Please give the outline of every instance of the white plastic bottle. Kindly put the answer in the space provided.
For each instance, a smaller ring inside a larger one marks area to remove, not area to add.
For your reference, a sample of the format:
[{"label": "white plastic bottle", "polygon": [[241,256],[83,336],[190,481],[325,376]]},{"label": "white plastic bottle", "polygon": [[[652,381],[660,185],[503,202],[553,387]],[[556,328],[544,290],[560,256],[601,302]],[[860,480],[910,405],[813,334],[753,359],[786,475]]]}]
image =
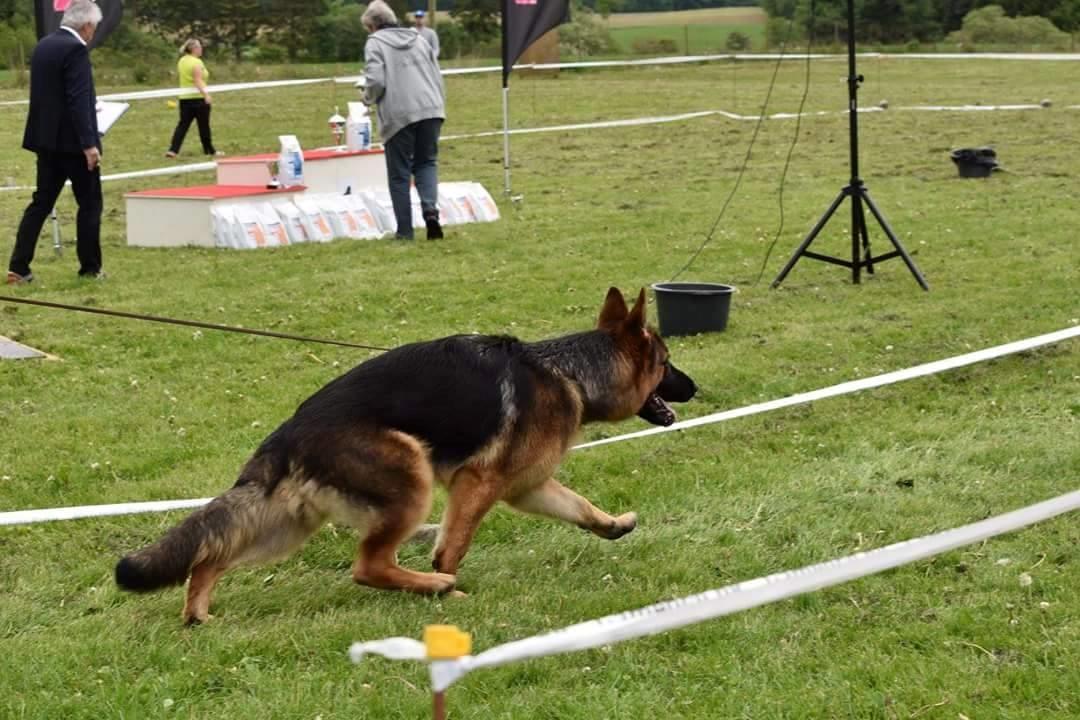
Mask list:
[{"label": "white plastic bottle", "polygon": [[372,125],[367,106],[359,102],[349,102],[349,113],[346,126],[346,146],[349,151],[369,150],[371,146]]}]

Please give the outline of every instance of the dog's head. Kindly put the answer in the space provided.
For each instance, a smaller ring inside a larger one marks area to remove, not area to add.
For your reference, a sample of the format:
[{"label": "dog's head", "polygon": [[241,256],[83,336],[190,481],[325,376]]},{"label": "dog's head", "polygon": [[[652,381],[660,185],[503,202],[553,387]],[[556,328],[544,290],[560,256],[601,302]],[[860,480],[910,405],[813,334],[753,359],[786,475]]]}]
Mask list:
[{"label": "dog's head", "polygon": [[634,413],[652,424],[666,426],[676,422],[676,414],[668,403],[689,401],[697,390],[693,380],[671,363],[668,348],[657,331],[646,323],[646,293],[642,288],[632,309],[628,309],[620,291],[612,286],[608,292],[598,320],[598,328],[612,335],[623,363],[615,370],[618,392],[634,407],[626,416]]}]

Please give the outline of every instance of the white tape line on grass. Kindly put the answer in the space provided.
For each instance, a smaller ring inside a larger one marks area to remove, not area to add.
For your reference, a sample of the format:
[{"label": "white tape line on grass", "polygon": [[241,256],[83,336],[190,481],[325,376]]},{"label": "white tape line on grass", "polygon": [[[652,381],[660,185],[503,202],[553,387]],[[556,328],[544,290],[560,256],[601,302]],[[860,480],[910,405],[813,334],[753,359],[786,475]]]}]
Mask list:
[{"label": "white tape line on grass", "polygon": [[883,386],[930,375],[1063,341],[1080,335],[1080,325],[1055,332],[1007,344],[884,374],[840,384],[775,400],[678,422],[666,427],[658,427],[577,445],[573,449],[578,450],[658,434],[676,431],[723,421]]},{"label": "white tape line on grass", "polygon": [[[243,90],[262,89],[316,84],[329,82],[333,78],[314,78],[312,79],[302,79],[267,81],[222,84],[208,86],[207,90],[216,94],[219,93]],[[150,99],[172,98],[189,91],[178,87],[100,95],[96,99],[106,101],[126,101]],[[30,101],[23,100],[0,102],[0,106],[26,105]]]},{"label": "white tape line on grass", "polygon": [[[509,130],[511,135],[626,127],[677,122],[716,115],[738,121],[757,121],[761,117],[756,115],[742,115],[723,110],[705,110],[667,116],[659,116],[531,128],[521,128]],[[182,165],[171,165],[145,170],[102,175],[102,182],[167,175],[176,175],[213,170],[216,166],[212,161]],[[895,108],[896,110],[962,112],[1016,110],[1042,110],[1041,105],[1020,105],[984,106],[967,105],[963,106],[907,106]],[[801,117],[816,117],[847,114],[847,110],[834,111],[818,111],[799,113],[775,113],[765,117],[769,120],[786,120]],[[447,141],[502,136],[502,130],[442,136],[441,141]],[[34,186],[1,186],[0,192],[29,191],[35,190]],[[864,107],[857,110],[860,114],[886,112],[882,107]],[[1080,109],[1080,106],[1070,106],[1065,109]],[[340,148],[344,146],[332,146],[324,149]]]},{"label": "white tape line on grass", "polygon": [[[216,163],[211,161],[181,165],[173,165],[150,169],[110,174],[101,176],[101,182],[109,182],[127,179],[172,175],[179,175],[197,172],[211,171],[216,169]],[[22,191],[35,190],[34,186],[5,186],[0,188],[0,192]],[[70,185],[70,181],[66,181],[65,185]]]},{"label": "white tape line on grass", "polygon": [[[576,450],[667,432],[720,422],[736,418],[899,382],[1059,342],[1080,335],[1080,326],[1075,327],[886,374],[849,382],[781,399],[683,421],[667,427],[660,427],[599,440],[572,447]],[[0,513],[0,526],[97,516],[140,513],[197,507],[207,503],[209,499],[144,502],[18,511]]]},{"label": "white tape line on grass", "polygon": [[[723,54],[650,58],[634,60],[590,61],[559,63],[514,65],[514,70],[543,70],[654,66],[724,61],[771,61],[775,60],[806,61],[806,53],[763,54]],[[925,54],[907,53],[901,54],[861,53],[856,56],[863,59],[974,60],[1054,61],[1079,61],[1080,54],[1072,53],[1042,54],[1034,53],[1014,53]],[[361,76],[349,76],[250,82],[213,85],[208,88],[213,93],[333,82],[343,84],[354,84]],[[98,99],[118,101],[176,97],[184,91],[177,87],[103,95]],[[491,73],[501,72],[501,64],[476,67],[442,69],[443,76]],[[809,58],[819,60],[839,60],[847,57],[842,54],[812,54]],[[27,105],[29,100],[1,101],[0,106]]]},{"label": "white tape line on grass", "polygon": [[[476,655],[453,660],[432,662],[430,672],[434,692],[443,692],[471,671],[528,659],[589,649],[656,634],[767,604],[877,573],[1025,527],[1080,508],[1080,489],[1047,501],[968,525],[791,571],[781,572],[698,594],[573,625],[550,633],[500,645]],[[386,640],[352,644],[349,653],[354,662],[359,662],[366,653],[382,654],[395,659],[424,659],[424,645],[408,638],[390,638]]]},{"label": "white tape line on grass", "polygon": [[81,518],[157,512],[200,507],[208,503],[212,498],[111,504],[19,511],[0,513],[0,526],[26,524],[47,521],[77,519]]}]

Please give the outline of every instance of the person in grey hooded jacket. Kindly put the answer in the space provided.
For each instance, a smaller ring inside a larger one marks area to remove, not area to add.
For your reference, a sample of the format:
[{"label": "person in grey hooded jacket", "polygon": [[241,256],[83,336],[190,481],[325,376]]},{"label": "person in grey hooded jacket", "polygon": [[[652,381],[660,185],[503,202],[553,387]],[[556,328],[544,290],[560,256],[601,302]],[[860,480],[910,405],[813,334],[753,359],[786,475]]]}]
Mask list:
[{"label": "person in grey hooded jacket", "polygon": [[362,16],[362,23],[369,33],[364,50],[365,104],[376,104],[380,136],[383,142],[389,185],[397,226],[396,236],[400,239],[413,239],[413,229],[410,196],[410,180],[414,178],[429,239],[443,238],[443,232],[439,220],[437,162],[439,136],[445,116],[445,90],[437,58],[432,48],[414,29],[399,27],[393,10],[382,0],[372,0]]}]

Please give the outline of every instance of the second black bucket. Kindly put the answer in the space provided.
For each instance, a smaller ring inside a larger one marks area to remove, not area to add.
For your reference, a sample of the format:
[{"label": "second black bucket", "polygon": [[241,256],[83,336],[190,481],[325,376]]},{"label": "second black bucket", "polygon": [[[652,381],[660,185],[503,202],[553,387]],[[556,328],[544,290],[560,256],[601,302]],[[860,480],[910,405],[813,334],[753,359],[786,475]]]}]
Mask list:
[{"label": "second black bucket", "polygon": [[651,285],[656,297],[660,332],[664,337],[691,335],[707,332],[719,332],[725,330],[729,316],[732,296],[735,291],[733,286],[721,284],[685,282],[664,282]]}]

